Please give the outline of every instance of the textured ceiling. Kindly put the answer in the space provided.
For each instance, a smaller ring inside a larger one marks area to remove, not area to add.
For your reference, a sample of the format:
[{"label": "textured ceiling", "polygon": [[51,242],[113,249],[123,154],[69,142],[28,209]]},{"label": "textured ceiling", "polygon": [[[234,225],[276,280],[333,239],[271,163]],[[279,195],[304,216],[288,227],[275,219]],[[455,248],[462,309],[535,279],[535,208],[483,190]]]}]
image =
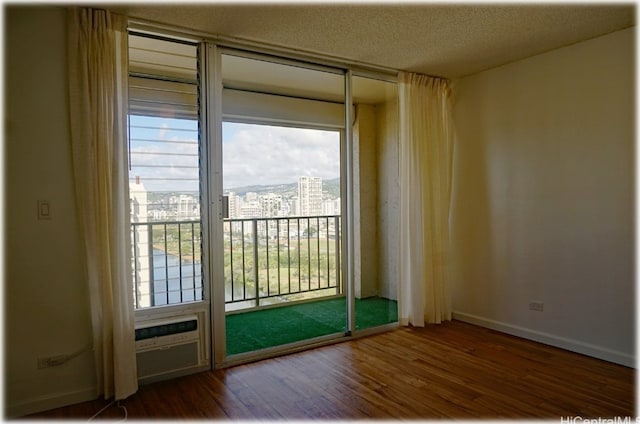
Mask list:
[{"label": "textured ceiling", "polygon": [[515,4],[504,3],[488,4],[407,3],[334,3],[275,4],[263,3],[210,3],[153,5],[144,3],[130,4],[110,4],[107,8],[133,17],[171,25],[219,36],[233,37],[397,69],[453,78],[470,74],[635,25],[635,3],[576,4],[533,3]]}]

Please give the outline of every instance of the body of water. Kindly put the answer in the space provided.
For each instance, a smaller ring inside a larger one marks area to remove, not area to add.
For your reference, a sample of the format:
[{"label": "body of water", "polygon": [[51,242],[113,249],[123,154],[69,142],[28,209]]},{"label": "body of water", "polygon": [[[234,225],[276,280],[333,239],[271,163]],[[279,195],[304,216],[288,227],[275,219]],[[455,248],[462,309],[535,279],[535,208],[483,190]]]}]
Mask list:
[{"label": "body of water", "polygon": [[202,270],[200,262],[180,261],[179,257],[166,253],[160,250],[154,249],[153,260],[154,278],[153,293],[155,306],[202,300],[203,296],[201,271]]}]

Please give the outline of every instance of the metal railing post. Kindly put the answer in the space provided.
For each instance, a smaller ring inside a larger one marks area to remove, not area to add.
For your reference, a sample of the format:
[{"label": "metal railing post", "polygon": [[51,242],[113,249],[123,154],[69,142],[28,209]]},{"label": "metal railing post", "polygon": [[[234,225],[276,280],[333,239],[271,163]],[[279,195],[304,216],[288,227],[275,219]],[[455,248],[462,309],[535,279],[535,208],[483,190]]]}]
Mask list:
[{"label": "metal railing post", "polygon": [[139,291],[138,288],[139,282],[138,263],[139,257],[138,253],[137,238],[137,233],[135,224],[132,224],[131,229],[132,250],[133,264],[133,285],[134,289],[135,309],[141,308],[140,307]]},{"label": "metal railing post", "polygon": [[153,226],[150,222],[147,225],[148,253],[149,265],[149,286],[150,306],[155,306],[155,287],[154,264],[154,260],[153,237]]},{"label": "metal railing post", "polygon": [[180,302],[181,304],[183,301],[183,272],[182,265],[183,261],[182,254],[182,241],[181,224],[177,222],[178,236],[178,252],[179,264],[178,268],[179,278]]},{"label": "metal railing post", "polygon": [[256,297],[256,307],[260,306],[259,305],[259,281],[258,258],[258,242],[257,231],[258,227],[256,218],[253,221],[253,247],[254,269],[255,295]]},{"label": "metal railing post", "polygon": [[341,281],[341,274],[340,251],[340,247],[341,243],[340,242],[341,238],[339,234],[340,228],[340,224],[338,215],[333,219],[335,220],[334,225],[335,249],[335,253],[336,259],[335,257],[336,279],[336,290],[338,294],[342,294],[343,292]]}]

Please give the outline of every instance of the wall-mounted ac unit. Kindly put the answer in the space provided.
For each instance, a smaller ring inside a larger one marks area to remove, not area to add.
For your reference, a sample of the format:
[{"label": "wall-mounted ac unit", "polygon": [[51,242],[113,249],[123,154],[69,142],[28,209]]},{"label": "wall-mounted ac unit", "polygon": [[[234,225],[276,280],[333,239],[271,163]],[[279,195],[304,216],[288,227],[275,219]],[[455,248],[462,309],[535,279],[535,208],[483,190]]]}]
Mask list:
[{"label": "wall-mounted ac unit", "polygon": [[135,329],[136,339],[138,381],[144,383],[183,375],[197,371],[208,364],[206,355],[203,348],[204,327],[202,314],[190,314],[142,322],[137,324]]}]

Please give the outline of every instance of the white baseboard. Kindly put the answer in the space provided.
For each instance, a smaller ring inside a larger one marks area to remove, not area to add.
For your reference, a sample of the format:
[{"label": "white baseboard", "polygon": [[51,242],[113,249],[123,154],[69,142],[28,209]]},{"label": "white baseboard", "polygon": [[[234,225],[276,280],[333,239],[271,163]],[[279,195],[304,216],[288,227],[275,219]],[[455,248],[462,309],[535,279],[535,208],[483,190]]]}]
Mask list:
[{"label": "white baseboard", "polygon": [[636,360],[634,356],[626,353],[613,350],[584,342],[530,329],[461,312],[453,312],[454,319],[498,331],[560,348],[593,357],[629,367],[636,368]]},{"label": "white baseboard", "polygon": [[15,418],[66,406],[97,399],[98,395],[95,387],[64,393],[58,393],[34,398],[22,401],[11,405],[5,402],[5,418]]}]

